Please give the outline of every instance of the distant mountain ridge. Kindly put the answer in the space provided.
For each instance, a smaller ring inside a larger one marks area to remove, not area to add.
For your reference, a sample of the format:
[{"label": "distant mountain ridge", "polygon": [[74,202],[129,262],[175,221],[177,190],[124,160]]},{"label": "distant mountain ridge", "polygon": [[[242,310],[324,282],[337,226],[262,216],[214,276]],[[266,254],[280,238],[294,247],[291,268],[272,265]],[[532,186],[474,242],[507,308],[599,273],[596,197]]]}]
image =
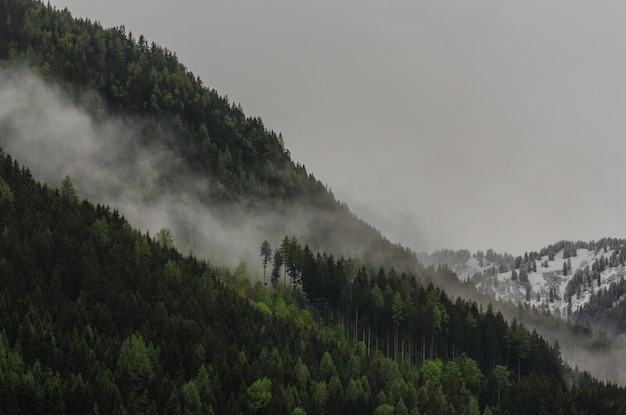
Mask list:
[{"label": "distant mountain ridge", "polygon": [[440,250],[430,254],[422,253],[417,256],[424,264],[437,266],[444,265],[457,274],[459,279],[473,283],[480,292],[496,300],[517,304],[522,307],[538,310],[568,321],[588,325],[598,324],[603,328],[622,338],[626,335],[626,324],[623,318],[626,312],[626,239],[604,238],[598,241],[584,242],[561,241],[539,250],[515,257],[509,254],[499,254],[492,250],[472,252],[465,250]]}]

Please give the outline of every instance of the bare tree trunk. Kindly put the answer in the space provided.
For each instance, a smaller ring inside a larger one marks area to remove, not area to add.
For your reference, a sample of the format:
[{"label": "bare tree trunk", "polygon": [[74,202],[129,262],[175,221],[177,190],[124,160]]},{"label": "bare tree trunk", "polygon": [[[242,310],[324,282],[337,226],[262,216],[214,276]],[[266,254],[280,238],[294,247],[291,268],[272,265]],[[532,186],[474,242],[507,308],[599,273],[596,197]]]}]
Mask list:
[{"label": "bare tree trunk", "polygon": [[390,334],[389,333],[389,329],[387,329],[387,357],[389,357],[389,338]]},{"label": "bare tree trunk", "polygon": [[378,336],[377,319],[377,312],[375,315],[375,349],[378,350]]},{"label": "bare tree trunk", "polygon": [[394,342],[394,360],[397,361],[398,347],[398,336],[399,326],[400,325],[396,324],[396,328]]},{"label": "bare tree trunk", "polygon": [[358,307],[356,307],[355,314],[355,341],[358,342]]},{"label": "bare tree trunk", "polygon": [[434,342],[434,338],[432,334],[431,335],[431,340],[429,350],[429,359],[433,360],[433,354]]},{"label": "bare tree trunk", "polygon": [[500,404],[500,385],[498,385],[498,407]]},{"label": "bare tree trunk", "polygon": [[367,341],[368,347],[367,346],[368,353],[368,357],[370,357],[371,353],[371,325],[372,324],[368,323],[368,343]]}]

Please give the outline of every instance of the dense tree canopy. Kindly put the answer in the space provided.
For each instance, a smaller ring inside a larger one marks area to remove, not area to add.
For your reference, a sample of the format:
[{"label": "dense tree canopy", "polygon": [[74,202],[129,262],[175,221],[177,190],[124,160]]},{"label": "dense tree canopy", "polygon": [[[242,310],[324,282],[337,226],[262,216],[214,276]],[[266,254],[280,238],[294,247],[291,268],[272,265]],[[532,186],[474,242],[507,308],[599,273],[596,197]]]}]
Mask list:
[{"label": "dense tree canopy", "polygon": [[[34,181],[27,170],[0,151],[0,174],[5,192],[14,195],[0,201],[0,374],[3,411],[15,413],[83,413],[96,407],[102,413],[213,413],[266,412],[344,413],[350,407],[365,413],[386,410],[459,413],[477,406],[506,413],[520,413],[517,404],[528,394],[551,408],[573,408],[569,413],[616,413],[626,408],[626,392],[566,369],[561,364],[557,349],[516,323],[508,325],[501,314],[460,299],[453,300],[433,286],[424,287],[413,277],[390,270],[353,269],[352,260],[314,253],[287,237],[286,251],[302,252],[290,260],[291,272],[302,277],[276,292],[266,290],[260,282],[253,286],[192,257],[183,257],[173,248],[134,230],[117,211],[72,199]],[[509,372],[510,385],[498,378],[501,366]],[[546,387],[540,391],[527,386],[539,382]],[[563,373],[576,385],[569,390]]]},{"label": "dense tree canopy", "polygon": [[346,205],[337,201],[331,191],[298,163],[293,162],[281,135],[265,127],[260,117],[246,117],[241,107],[207,86],[181,63],[173,52],[132,33],[123,27],[106,28],[88,19],[74,19],[68,10],[60,10],[36,0],[0,0],[0,15],[5,21],[0,24],[0,62],[4,66],[31,68],[87,110],[95,122],[105,123],[110,116],[139,117],[145,121],[134,146],[165,147],[182,160],[178,171],[159,176],[159,191],[185,186],[178,178],[185,174],[195,177],[209,177],[211,185],[200,191],[194,188],[194,196],[221,213],[223,221],[238,221],[227,214],[242,209],[252,215],[260,209],[266,209],[286,219],[296,216],[315,225],[308,227],[306,238],[315,248],[350,255],[358,253],[365,261],[388,267],[411,269],[418,266],[415,255],[408,250],[387,240],[375,229],[352,214]]},{"label": "dense tree canopy", "polygon": [[[501,313],[451,295],[432,284],[422,284],[415,273],[417,262],[410,252],[392,244],[347,211],[305,168],[292,162],[280,136],[264,128],[260,119],[245,117],[241,108],[206,87],[171,52],[119,28],[109,29],[32,0],[0,0],[0,57],[4,65],[29,64],[79,98],[85,88],[98,94],[86,104],[96,118],[115,113],[133,113],[152,117],[151,134],[176,148],[194,170],[218,179],[221,185],[211,191],[223,202],[235,202],[253,209],[261,200],[279,208],[294,204],[319,206],[344,215],[318,223],[320,233],[336,239],[334,245],[369,244],[367,253],[358,259],[315,250],[292,235],[275,242],[273,259],[269,242],[260,250],[264,268],[271,262],[271,290],[254,281],[243,261],[233,273],[188,255],[184,257],[173,247],[171,233],[165,228],[153,238],[134,229],[117,210],[79,199],[70,177],[51,187],[36,182],[28,171],[0,149],[0,411],[8,413],[172,413],[438,413],[626,413],[626,392],[620,387],[600,382],[562,365],[558,348],[517,322],[507,323]],[[445,268],[420,270],[422,281],[453,281],[456,277]],[[338,227],[356,239],[343,239]]]}]

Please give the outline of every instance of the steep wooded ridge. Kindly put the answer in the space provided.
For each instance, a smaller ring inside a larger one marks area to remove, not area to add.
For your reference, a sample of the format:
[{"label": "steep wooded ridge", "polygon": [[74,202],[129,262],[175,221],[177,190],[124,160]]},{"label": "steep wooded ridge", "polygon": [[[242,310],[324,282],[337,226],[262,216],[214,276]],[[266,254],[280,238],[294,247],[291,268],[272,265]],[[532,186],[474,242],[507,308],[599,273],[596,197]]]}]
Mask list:
[{"label": "steep wooded ridge", "polygon": [[[501,313],[420,283],[410,269],[418,266],[413,254],[390,243],[354,216],[302,167],[293,164],[279,137],[208,89],[180,65],[173,54],[119,29],[106,29],[35,1],[0,0],[0,57],[4,66],[28,65],[79,99],[87,89],[100,93],[87,103],[88,110],[104,123],[110,115],[140,114],[151,120],[136,145],[151,145],[145,139],[161,140],[183,155],[189,169],[214,179],[203,195],[206,203],[231,206],[233,202],[252,210],[268,206],[288,214],[310,206],[332,213],[321,225],[316,244],[301,246],[295,237],[284,239],[282,272],[293,278],[292,285],[269,290],[260,283],[252,285],[244,268],[233,273],[175,250],[166,234],[154,239],[134,229],[117,210],[79,200],[69,177],[58,191],[35,181],[29,171],[0,149],[0,411],[4,413],[190,413],[380,413],[414,414],[497,413],[626,413],[626,390],[563,366],[557,343],[551,344],[515,321],[507,323]],[[317,245],[330,251],[338,244],[361,254],[358,260],[315,251]],[[457,280],[448,269],[421,270],[423,279]],[[11,138],[12,125],[0,129],[0,139]],[[323,239],[324,233],[334,234],[336,244]]]},{"label": "steep wooded ridge", "polygon": [[[27,65],[86,108],[96,122],[106,123],[109,116],[140,117],[143,124],[133,145],[124,150],[130,159],[144,148],[164,147],[183,162],[176,164],[176,171],[151,171],[159,177],[150,179],[157,187],[150,196],[182,191],[195,185],[195,177],[210,179],[200,187],[187,189],[225,222],[231,221],[234,227],[245,215],[260,236],[276,239],[285,234],[295,234],[314,248],[362,258],[381,265],[415,269],[417,265],[414,255],[402,247],[391,243],[375,229],[352,214],[345,204],[339,203],[330,191],[301,165],[293,162],[281,136],[265,128],[261,119],[246,117],[241,108],[203,85],[202,81],[181,64],[174,53],[153,43],[149,45],[142,35],[136,38],[122,27],[106,29],[88,20],[73,19],[68,10],[58,11],[33,1],[3,1],[0,46],[0,57],[18,65]],[[185,229],[174,233],[193,246],[193,230]],[[268,222],[261,215],[267,212],[281,219]],[[194,246],[196,252],[206,251],[206,247]]]},{"label": "steep wooded ridge", "polygon": [[[258,283],[253,288],[230,274],[191,257],[184,257],[172,248],[134,230],[117,211],[77,200],[69,182],[58,191],[35,182],[28,171],[0,150],[0,405],[2,413],[245,413],[250,412],[285,413],[480,413],[542,413],[563,411],[567,413],[621,413],[626,407],[626,390],[563,367],[557,348],[515,322],[509,325],[498,311],[458,299],[453,303],[443,291],[421,285],[409,275],[387,275],[382,269],[372,276],[362,268],[350,288],[340,286],[349,272],[348,262],[317,254],[318,270],[307,274],[312,288],[272,293]],[[325,286],[321,278],[334,280],[341,294],[331,298],[314,289]]]}]

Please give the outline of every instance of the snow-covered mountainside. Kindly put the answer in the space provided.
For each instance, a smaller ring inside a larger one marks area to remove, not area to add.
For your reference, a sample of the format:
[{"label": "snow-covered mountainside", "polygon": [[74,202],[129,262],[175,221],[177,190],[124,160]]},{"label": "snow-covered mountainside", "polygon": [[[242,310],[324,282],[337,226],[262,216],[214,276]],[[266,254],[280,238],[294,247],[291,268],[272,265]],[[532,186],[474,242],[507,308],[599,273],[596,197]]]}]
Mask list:
[{"label": "snow-covered mountainside", "polygon": [[543,311],[564,319],[586,323],[603,322],[604,326],[618,333],[626,333],[626,323],[622,322],[626,305],[623,301],[626,297],[626,240],[608,238],[595,242],[573,242],[563,241],[536,252],[530,252],[517,257],[506,254],[499,254],[491,250],[485,252],[479,251],[473,254],[466,250],[458,251],[445,250],[418,256],[425,265],[445,265],[455,272],[461,280],[469,280],[482,292],[496,299]]}]

